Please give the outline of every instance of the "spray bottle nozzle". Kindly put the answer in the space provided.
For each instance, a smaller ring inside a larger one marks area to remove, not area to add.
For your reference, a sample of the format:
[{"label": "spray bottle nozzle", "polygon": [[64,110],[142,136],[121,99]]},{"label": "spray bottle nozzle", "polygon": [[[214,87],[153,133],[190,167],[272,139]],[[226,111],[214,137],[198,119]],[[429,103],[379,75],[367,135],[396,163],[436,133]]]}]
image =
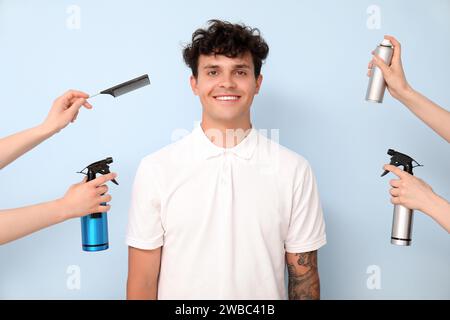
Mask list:
[{"label": "spray bottle nozzle", "polygon": [[387,154],[393,156],[396,154],[396,151],[392,149],[388,149],[388,150]]},{"label": "spray bottle nozzle", "polygon": [[[113,161],[112,157],[108,157],[108,158],[93,163],[89,165],[79,172],[77,173],[81,173],[87,175],[91,174],[94,176],[99,173],[100,174],[106,174],[110,173],[109,166]],[[114,179],[110,180],[118,186],[118,182]],[[84,172],[87,168],[88,172]]]},{"label": "spray bottle nozzle", "polygon": [[[398,167],[399,166],[403,166],[403,170],[409,172],[407,173],[413,174],[413,173],[412,169],[416,167],[421,166],[419,163],[409,156],[405,154],[399,152],[392,149],[388,149],[387,154],[391,156],[390,164]],[[386,170],[385,170],[381,176],[385,176],[390,171]],[[412,165],[414,161],[418,165],[414,166]]]}]

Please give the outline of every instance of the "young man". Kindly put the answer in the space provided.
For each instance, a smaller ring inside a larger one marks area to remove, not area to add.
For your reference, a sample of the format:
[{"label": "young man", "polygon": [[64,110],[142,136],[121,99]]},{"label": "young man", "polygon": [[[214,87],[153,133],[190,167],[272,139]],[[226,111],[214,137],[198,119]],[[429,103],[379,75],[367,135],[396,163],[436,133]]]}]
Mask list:
[{"label": "young man", "polygon": [[[0,245],[7,243],[42,229],[69,219],[83,216],[93,212],[107,212],[111,206],[102,206],[101,202],[108,202],[113,198],[107,192],[108,188],[105,183],[115,178],[115,172],[110,174],[99,177],[87,183],[83,181],[71,186],[63,197],[55,200],[19,208],[0,210]],[[39,144],[57,133],[71,123],[75,122],[80,109],[83,105],[88,109],[92,109],[92,105],[87,102],[88,94],[79,91],[71,90],[55,100],[47,117],[43,123],[37,126],[0,139],[0,170]]]},{"label": "young man", "polygon": [[[369,68],[367,75],[371,76],[371,70],[374,65],[380,68],[386,81],[388,90],[392,96],[403,104],[420,119],[450,144],[450,112],[430,100],[412,88],[407,81],[404,72],[401,59],[401,46],[397,39],[391,36],[386,35],[385,38],[391,41],[394,46],[394,51],[392,61],[389,66],[379,57],[374,55],[368,66]],[[424,181],[392,165],[386,164],[383,169],[388,170],[397,175],[399,179],[394,179],[390,181],[391,189],[390,188],[391,202],[394,204],[399,204],[411,209],[420,210],[432,218],[448,232],[450,233],[450,204],[447,200],[435,193],[431,187]]]},{"label": "young man", "polygon": [[201,124],[184,138],[144,158],[139,165],[134,184],[128,224],[129,266],[127,289],[127,299],[286,299],[285,276],[286,263],[289,271],[289,299],[320,299],[320,289],[317,265],[317,249],[326,243],[324,222],[315,179],[310,166],[304,158],[268,139],[253,128],[250,117],[250,109],[254,97],[259,91],[262,83],[261,66],[268,53],[268,47],[257,30],[241,25],[211,19],[208,29],[199,29],[192,35],[192,43],[185,48],[183,54],[186,63],[192,70],[190,82],[194,94],[199,96],[203,109]]}]

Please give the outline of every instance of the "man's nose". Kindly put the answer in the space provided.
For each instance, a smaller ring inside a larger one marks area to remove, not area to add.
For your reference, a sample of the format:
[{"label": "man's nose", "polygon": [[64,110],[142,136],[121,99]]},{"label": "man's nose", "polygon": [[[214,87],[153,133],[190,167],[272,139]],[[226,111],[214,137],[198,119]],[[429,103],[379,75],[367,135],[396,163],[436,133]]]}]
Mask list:
[{"label": "man's nose", "polygon": [[236,87],[236,84],[233,78],[232,74],[223,74],[223,76],[220,83],[220,87],[227,88],[232,88]]}]

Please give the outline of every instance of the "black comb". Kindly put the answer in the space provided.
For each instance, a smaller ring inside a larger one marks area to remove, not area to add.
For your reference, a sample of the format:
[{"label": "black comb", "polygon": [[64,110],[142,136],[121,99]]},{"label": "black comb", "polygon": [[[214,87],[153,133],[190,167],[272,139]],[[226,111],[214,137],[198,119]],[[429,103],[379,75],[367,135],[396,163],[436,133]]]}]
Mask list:
[{"label": "black comb", "polygon": [[108,94],[114,97],[117,97],[135,90],[150,84],[150,82],[149,78],[147,74],[141,76],[112,87],[102,91],[89,97],[90,98],[92,98],[100,94]]}]

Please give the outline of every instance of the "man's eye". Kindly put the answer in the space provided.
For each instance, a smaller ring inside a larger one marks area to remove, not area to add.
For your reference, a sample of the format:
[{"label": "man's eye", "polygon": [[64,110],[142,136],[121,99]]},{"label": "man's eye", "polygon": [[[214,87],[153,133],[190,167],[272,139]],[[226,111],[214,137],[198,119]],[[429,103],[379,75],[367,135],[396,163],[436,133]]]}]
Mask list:
[{"label": "man's eye", "polygon": [[248,73],[246,71],[242,70],[238,70],[236,71],[237,75],[242,76],[244,76]]},{"label": "man's eye", "polygon": [[213,70],[212,70],[207,73],[209,76],[213,76],[217,75],[217,71]]}]

